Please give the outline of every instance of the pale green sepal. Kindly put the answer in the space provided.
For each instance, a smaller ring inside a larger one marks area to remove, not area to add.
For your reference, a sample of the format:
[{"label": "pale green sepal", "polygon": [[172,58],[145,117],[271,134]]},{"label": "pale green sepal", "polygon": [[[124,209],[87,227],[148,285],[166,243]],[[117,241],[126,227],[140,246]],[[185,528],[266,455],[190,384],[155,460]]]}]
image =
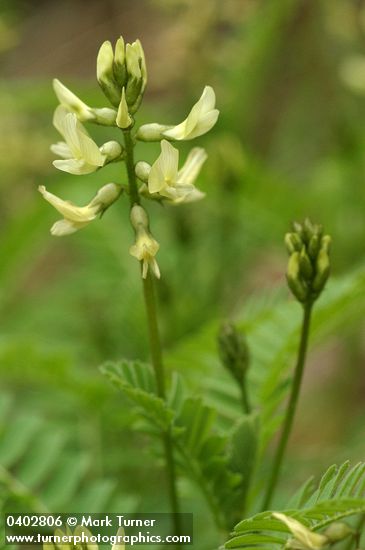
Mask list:
[{"label": "pale green sepal", "polygon": [[135,173],[139,180],[140,179],[143,183],[148,183],[148,180],[151,169],[151,165],[148,163],[144,161],[140,161],[136,164],[135,169]]},{"label": "pale green sepal", "polygon": [[119,142],[113,140],[105,143],[100,147],[100,151],[105,158],[106,158],[105,163],[110,162],[111,162],[118,159],[122,156],[123,152],[123,148]]},{"label": "pale green sepal", "polygon": [[95,116],[95,122],[98,124],[108,126],[115,126],[116,122],[116,119],[117,111],[111,108],[92,108],[92,111]]},{"label": "pale green sepal", "polygon": [[174,127],[171,126],[158,124],[159,123],[150,123],[141,126],[138,130],[136,134],[136,139],[140,141],[152,142],[157,141],[161,141],[164,137],[164,133],[168,130]]}]

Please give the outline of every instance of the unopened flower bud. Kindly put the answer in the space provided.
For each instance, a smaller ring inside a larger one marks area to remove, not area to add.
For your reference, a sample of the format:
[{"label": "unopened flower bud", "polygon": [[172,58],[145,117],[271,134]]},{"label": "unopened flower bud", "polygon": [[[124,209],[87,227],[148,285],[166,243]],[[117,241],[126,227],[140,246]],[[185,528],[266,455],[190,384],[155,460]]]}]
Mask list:
[{"label": "unopened flower bud", "polygon": [[307,292],[306,288],[304,284],[300,278],[300,252],[294,252],[289,259],[287,271],[287,281],[290,288],[295,296],[299,301],[304,302],[307,298]]},{"label": "unopened flower bud", "polygon": [[116,141],[112,140],[103,144],[100,148],[100,152],[104,155],[106,156],[107,162],[110,162],[117,159],[121,156],[123,151],[123,147]]},{"label": "unopened flower bud", "polygon": [[320,239],[318,235],[313,235],[310,240],[308,246],[308,251],[309,257],[314,261],[319,251],[320,243],[321,245]]},{"label": "unopened flower bud", "polygon": [[114,76],[118,83],[121,88],[125,87],[127,80],[127,72],[125,54],[125,45],[124,40],[121,35],[116,42],[114,58]]},{"label": "unopened flower bud", "polygon": [[134,46],[135,43],[131,44],[126,44],[126,64],[128,76],[128,79],[126,87],[126,100],[131,111],[133,113],[136,111],[135,107],[138,103],[138,99],[143,92],[142,88],[143,84],[140,61],[141,61],[138,51]]},{"label": "unopened flower bud", "polygon": [[151,165],[148,163],[144,161],[140,161],[136,164],[135,169],[136,176],[143,182],[148,184],[148,180],[151,169]]},{"label": "unopened flower bud", "polygon": [[156,123],[146,124],[141,126],[137,131],[136,138],[141,141],[146,141],[150,142],[155,141],[161,141],[164,137],[164,132],[173,127],[171,126],[163,125]]},{"label": "unopened flower bud", "polygon": [[119,106],[117,115],[116,122],[119,128],[123,129],[127,129],[128,128],[132,125],[133,121],[128,111],[128,106],[126,100],[125,93],[125,89],[123,86],[122,94]]},{"label": "unopened flower bud", "polygon": [[138,205],[134,205],[131,211],[130,217],[132,225],[135,230],[137,230],[142,227],[144,229],[148,229],[149,225],[149,223],[147,213],[142,207]]},{"label": "unopened flower bud", "polygon": [[286,233],[284,240],[285,243],[289,254],[290,254],[296,251],[300,251],[302,247],[302,242],[297,233]]},{"label": "unopened flower bud", "polygon": [[303,230],[304,239],[307,245],[312,237],[316,232],[315,227],[309,219],[310,218],[306,218],[302,224]]},{"label": "unopened flower bud", "polygon": [[321,249],[317,257],[316,266],[316,275],[313,282],[313,288],[316,292],[320,292],[324,287],[327,280],[329,276],[330,270],[330,263],[328,254],[325,249]]},{"label": "unopened flower bud", "polygon": [[301,224],[298,222],[293,222],[292,226],[294,231],[300,238],[302,241],[304,238],[304,232],[302,224]]},{"label": "unopened flower bud", "polygon": [[342,522],[334,522],[325,530],[323,534],[328,538],[331,543],[335,543],[344,539],[350,535],[354,535],[354,531],[346,523]]},{"label": "unopened flower bud", "polygon": [[300,253],[300,270],[303,277],[308,280],[312,278],[313,274],[313,268],[310,260],[306,252],[306,250],[304,246],[303,247]]},{"label": "unopened flower bud", "polygon": [[95,197],[94,197],[88,207],[94,207],[98,206],[100,209],[99,211],[103,213],[106,209],[110,207],[119,197],[122,191],[122,186],[117,184],[109,183],[100,188]]},{"label": "unopened flower bud", "polygon": [[116,107],[119,106],[121,94],[121,90],[115,78],[114,71],[114,58],[113,49],[110,41],[105,41],[100,48],[97,57],[97,79],[102,90],[111,103]]},{"label": "unopened flower bud", "polygon": [[329,235],[325,235],[321,240],[321,249],[324,250],[329,254],[331,248],[332,240],[330,236]]},{"label": "unopened flower bud", "polygon": [[218,344],[220,357],[223,365],[231,374],[236,380],[241,387],[246,373],[249,366],[249,351],[245,336],[242,332],[239,332],[233,324],[226,322],[221,327],[218,336]]}]

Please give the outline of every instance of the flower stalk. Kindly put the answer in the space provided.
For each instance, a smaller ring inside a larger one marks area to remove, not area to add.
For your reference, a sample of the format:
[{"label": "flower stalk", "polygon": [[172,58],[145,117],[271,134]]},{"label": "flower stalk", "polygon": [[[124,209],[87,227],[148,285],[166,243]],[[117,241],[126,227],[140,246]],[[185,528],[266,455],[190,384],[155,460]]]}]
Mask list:
[{"label": "flower stalk", "polygon": [[293,295],[303,307],[303,314],[297,360],[294,373],[290,395],[285,414],[283,427],[277,448],[263,502],[262,509],[266,510],[270,507],[280,474],[284,457],[291,431],[297,406],[306,359],[308,344],[312,311],[314,302],[318,299],[322,292],[329,276],[330,268],[329,256],[331,240],[330,235],[323,235],[323,227],[313,223],[307,218],[302,224],[294,222],[293,227],[293,232],[285,234],[285,242],[289,255],[287,274],[288,285]]},{"label": "flower stalk", "polygon": [[263,503],[262,509],[265,510],[269,509],[272,499],[280,474],[283,460],[293,423],[301,386],[307,352],[313,303],[310,302],[304,306],[300,340],[298,354],[289,401],[287,407],[282,431],[274,460],[270,477]]},{"label": "flower stalk", "polygon": [[[162,353],[162,349],[158,325],[156,301],[153,276],[150,270],[146,273],[146,277],[142,277],[144,300],[147,320],[149,341],[152,365],[155,373],[158,396],[162,399],[165,399],[165,377]],[[176,484],[177,486],[176,473],[173,452],[173,444],[170,430],[163,434],[163,443],[166,462],[166,470],[171,510],[173,514],[174,528],[176,534],[180,534],[179,505]],[[134,145],[130,130],[123,130],[126,155],[126,163],[130,194],[130,199],[131,209],[135,204],[139,205],[140,201],[136,179],[134,161]],[[143,265],[141,261],[141,269],[143,272]]]}]

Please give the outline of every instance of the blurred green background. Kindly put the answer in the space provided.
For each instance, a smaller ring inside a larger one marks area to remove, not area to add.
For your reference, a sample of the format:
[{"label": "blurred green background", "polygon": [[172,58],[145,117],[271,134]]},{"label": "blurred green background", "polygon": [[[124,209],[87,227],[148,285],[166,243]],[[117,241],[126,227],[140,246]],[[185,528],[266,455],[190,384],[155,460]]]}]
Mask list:
[{"label": "blurred green background", "polygon": [[[215,128],[197,141],[208,150],[209,158],[197,183],[207,194],[205,201],[177,208],[149,206],[154,235],[160,243],[159,263],[163,277],[158,285],[159,310],[168,369],[177,369],[193,392],[205,395],[221,411],[217,426],[228,427],[237,395],[215,357],[215,334],[220,319],[234,317],[247,331],[252,350],[252,394],[258,396],[256,371],[269,377],[273,350],[279,348],[276,363],[285,363],[287,377],[293,364],[300,311],[285,289],[286,255],[282,239],[292,220],[308,216],[324,225],[333,238],[333,276],[314,327],[313,340],[297,421],[281,486],[282,500],[311,474],[318,475],[330,462],[364,459],[365,381],[364,315],[365,309],[364,255],[365,250],[365,2],[361,0],[104,0],[2,0],[0,15],[0,351],[0,502],[7,510],[26,509],[149,511],[166,509],[158,444],[151,446],[149,438],[134,430],[134,415],[129,403],[112,389],[97,368],[105,359],[149,358],[138,264],[127,252],[133,241],[126,200],[119,201],[101,221],[68,238],[56,239],[48,231],[58,215],[38,195],[38,184],[63,197],[84,205],[99,187],[109,181],[127,183],[122,166],[114,164],[95,174],[79,178],[53,169],[49,145],[59,139],[51,121],[56,102],[50,79],[57,77],[92,106],[107,105],[95,79],[95,58],[102,41],[123,35],[128,42],[140,37],[146,53],[150,83],[137,122],[175,123],[182,120],[207,83],[214,87],[221,115]],[[182,478],[180,487],[184,509],[195,513],[200,548],[213,548],[221,542],[198,491]],[[158,156],[159,144],[140,144],[136,157],[151,162]],[[88,128],[98,143],[119,137],[115,129]],[[182,144],[183,157],[191,144]]]}]

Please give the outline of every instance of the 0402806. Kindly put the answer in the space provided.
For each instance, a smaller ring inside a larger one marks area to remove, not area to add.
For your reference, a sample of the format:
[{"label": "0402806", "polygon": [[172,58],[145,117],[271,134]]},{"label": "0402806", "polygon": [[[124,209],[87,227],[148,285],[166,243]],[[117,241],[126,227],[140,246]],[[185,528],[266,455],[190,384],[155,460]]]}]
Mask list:
[{"label": "0402806", "polygon": [[61,516],[45,515],[34,515],[18,514],[20,515],[6,514],[6,525],[9,527],[17,526],[22,527],[61,527],[63,524]]}]

